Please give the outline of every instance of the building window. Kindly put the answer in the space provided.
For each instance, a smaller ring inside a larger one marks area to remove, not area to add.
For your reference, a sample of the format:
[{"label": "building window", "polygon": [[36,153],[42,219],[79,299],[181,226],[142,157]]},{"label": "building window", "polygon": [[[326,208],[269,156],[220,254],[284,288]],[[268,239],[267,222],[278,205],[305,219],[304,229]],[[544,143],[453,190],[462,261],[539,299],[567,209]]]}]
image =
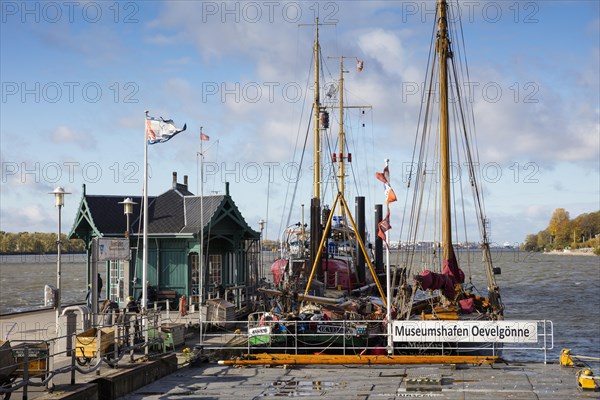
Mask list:
[{"label": "building window", "polygon": [[222,283],[222,259],[221,255],[209,255],[209,284],[214,285],[218,285]]},{"label": "building window", "polygon": [[191,269],[191,290],[194,295],[198,294],[199,283],[199,257],[198,253],[189,253],[189,265]]},{"label": "building window", "polygon": [[124,269],[122,261],[110,261],[109,268],[109,273],[110,279],[109,284],[107,290],[109,290],[108,297],[113,301],[119,303],[123,303],[125,299],[124,298],[123,288],[124,282]]},{"label": "building window", "polygon": [[219,286],[222,286],[222,259],[221,255],[210,255],[209,257],[208,264],[209,280],[208,284],[209,298],[219,297]]}]

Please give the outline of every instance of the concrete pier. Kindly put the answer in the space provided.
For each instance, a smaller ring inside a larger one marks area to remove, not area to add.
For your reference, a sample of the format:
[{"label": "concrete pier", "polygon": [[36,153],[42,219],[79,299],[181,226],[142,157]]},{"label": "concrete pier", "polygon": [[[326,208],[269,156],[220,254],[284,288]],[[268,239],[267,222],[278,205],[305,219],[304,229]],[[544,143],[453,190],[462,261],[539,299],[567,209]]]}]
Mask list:
[{"label": "concrete pier", "polygon": [[600,399],[600,392],[578,392],[574,369],[564,369],[556,364],[521,364],[485,366],[347,366],[325,367],[314,366],[290,367],[240,367],[236,368],[211,364],[206,364],[198,368],[186,368],[135,391],[123,398],[130,400],[144,399],[197,398],[224,399],[255,399],[269,397],[284,397],[346,399],[388,399],[411,398],[476,399]]},{"label": "concrete pier", "polygon": [[[557,359],[552,364],[530,363],[499,363],[492,365],[386,365],[369,366],[361,365],[327,366],[230,367],[213,363],[200,364],[196,367],[176,367],[185,361],[179,347],[174,353],[168,353],[152,361],[132,364],[122,359],[117,370],[103,365],[99,373],[77,374],[76,385],[70,385],[70,373],[55,376],[53,393],[48,393],[44,387],[28,387],[28,399],[83,399],[87,400],[119,398],[128,399],[166,399],[175,398],[246,399],[272,397],[299,396],[303,398],[362,399],[434,398],[457,399],[600,399],[600,392],[582,392],[577,389],[576,368],[559,367]],[[0,317],[1,337],[13,340],[46,340],[54,334],[54,313],[51,310]],[[54,367],[68,365],[69,359],[58,356]],[[12,393],[12,399],[22,398],[22,390]],[[192,347],[195,341],[188,338],[187,344]],[[16,327],[8,335],[8,330],[16,323]]]}]

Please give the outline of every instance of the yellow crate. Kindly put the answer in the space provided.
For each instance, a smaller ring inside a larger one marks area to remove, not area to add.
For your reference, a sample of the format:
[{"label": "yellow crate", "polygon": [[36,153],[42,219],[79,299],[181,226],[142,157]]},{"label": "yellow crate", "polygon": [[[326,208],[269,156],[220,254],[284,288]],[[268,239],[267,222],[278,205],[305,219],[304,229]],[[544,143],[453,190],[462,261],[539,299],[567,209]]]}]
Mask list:
[{"label": "yellow crate", "polygon": [[25,362],[25,345],[28,349],[28,372],[29,376],[45,375],[48,371],[49,362],[48,361],[49,354],[48,345],[45,343],[21,343],[12,347],[13,353],[17,363],[17,368],[16,373],[23,376],[25,367],[24,360]]},{"label": "yellow crate", "polygon": [[[76,335],[76,357],[80,357],[95,358],[98,351],[98,328],[92,328]],[[100,356],[104,356],[112,345],[114,344],[115,336],[115,331],[111,328],[100,328]]]}]

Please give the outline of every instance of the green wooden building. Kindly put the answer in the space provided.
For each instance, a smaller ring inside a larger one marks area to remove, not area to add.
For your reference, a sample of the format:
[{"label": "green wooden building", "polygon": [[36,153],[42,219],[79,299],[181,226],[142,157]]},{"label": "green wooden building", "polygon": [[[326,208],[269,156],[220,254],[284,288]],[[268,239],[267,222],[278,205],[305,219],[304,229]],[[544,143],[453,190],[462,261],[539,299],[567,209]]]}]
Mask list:
[{"label": "green wooden building", "polygon": [[[200,235],[204,235],[204,299],[223,298],[236,305],[236,310],[241,310],[251,302],[258,282],[258,270],[260,233],[252,229],[244,219],[229,193],[228,182],[224,195],[196,196],[188,190],[187,175],[182,183],[177,183],[177,175],[174,171],[171,189],[156,197],[149,196],[148,217],[148,255],[147,280],[160,294],[175,291],[178,298],[184,294],[190,304],[198,304],[200,290]],[[90,276],[92,240],[97,237],[108,238],[123,238],[128,231],[131,251],[131,261],[109,261],[107,267],[108,279],[104,279],[107,296],[123,305],[128,295],[137,299],[142,289],[142,197],[127,195],[88,195],[84,184],[83,194],[69,238],[78,238],[85,241],[88,255],[88,280]],[[121,202],[129,196],[135,203],[129,226]]]}]

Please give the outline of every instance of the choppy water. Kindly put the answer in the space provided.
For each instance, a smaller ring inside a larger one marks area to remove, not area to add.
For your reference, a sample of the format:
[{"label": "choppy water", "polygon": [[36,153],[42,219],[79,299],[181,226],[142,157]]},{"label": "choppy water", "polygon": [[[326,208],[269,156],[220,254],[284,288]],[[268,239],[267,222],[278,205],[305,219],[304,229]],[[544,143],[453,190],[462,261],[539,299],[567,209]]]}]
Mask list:
[{"label": "choppy water", "polygon": [[[0,314],[39,309],[44,308],[44,288],[46,284],[56,286],[57,260],[56,255],[0,255]],[[87,292],[86,277],[86,260],[84,254],[62,254],[61,259],[61,270],[62,304],[84,303]],[[103,267],[98,270],[104,279],[106,275]],[[106,285],[101,294],[105,295]]]},{"label": "choppy water", "polygon": [[[496,277],[505,306],[505,319],[546,319],[554,322],[554,350],[549,353],[549,360],[556,360],[561,348],[570,348],[576,354],[600,357],[600,257],[584,256],[552,255],[494,250],[494,265],[502,269],[502,274]],[[56,256],[0,256],[0,314],[42,308],[44,284],[56,284]],[[86,272],[85,255],[63,255],[62,262],[63,304],[84,303],[86,292]],[[507,358],[525,361],[542,361],[542,352],[504,352]],[[481,281],[481,275],[473,272],[474,282]],[[464,261],[461,265],[469,275]],[[103,278],[106,274],[101,270]]]}]

